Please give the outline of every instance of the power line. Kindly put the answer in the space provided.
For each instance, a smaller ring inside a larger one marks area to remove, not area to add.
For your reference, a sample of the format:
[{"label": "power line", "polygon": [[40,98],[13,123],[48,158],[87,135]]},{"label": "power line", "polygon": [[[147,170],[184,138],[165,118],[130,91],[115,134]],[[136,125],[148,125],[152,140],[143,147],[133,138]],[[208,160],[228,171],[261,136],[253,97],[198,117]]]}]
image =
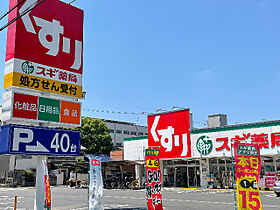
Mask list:
[{"label": "power line", "polygon": [[[14,18],[9,22],[7,24],[0,28],[0,32],[4,30],[7,27],[20,18],[25,15],[45,1],[46,0],[40,0],[42,1],[37,1],[35,2],[24,11],[23,12],[22,14]],[[1,17],[0,20],[4,18],[7,15],[13,10],[25,1],[26,0],[23,0],[20,2],[10,10]],[[77,0],[73,0],[68,4],[70,5]]]},{"label": "power line", "polygon": [[70,5],[77,0],[71,0],[73,1],[69,2],[69,6]]},{"label": "power line", "polygon": [[130,115],[143,115],[147,116],[148,115],[152,113],[144,112],[123,112],[119,111],[107,110],[94,109],[86,108],[82,108],[82,110],[87,111],[101,113],[108,113],[115,114]]},{"label": "power line", "polygon": [[[153,113],[143,112],[132,112],[116,111],[110,110],[94,109],[86,108],[82,108],[82,110],[91,112],[102,113],[113,114],[128,115],[147,116],[151,114]],[[193,123],[205,126],[207,125],[207,122],[193,121]]]},{"label": "power line", "polygon": [[14,18],[9,22],[7,24],[0,28],[0,32],[2,31],[7,27],[23,16],[30,12],[30,11],[34,9],[46,0],[40,0],[42,1],[35,2],[25,10],[24,10],[22,14]]},{"label": "power line", "polygon": [[0,19],[1,20],[6,16],[12,11],[24,2],[26,0],[23,0],[21,1],[11,9],[3,15]]},{"label": "power line", "polygon": [[201,125],[207,125],[207,122],[193,121],[193,123]]}]

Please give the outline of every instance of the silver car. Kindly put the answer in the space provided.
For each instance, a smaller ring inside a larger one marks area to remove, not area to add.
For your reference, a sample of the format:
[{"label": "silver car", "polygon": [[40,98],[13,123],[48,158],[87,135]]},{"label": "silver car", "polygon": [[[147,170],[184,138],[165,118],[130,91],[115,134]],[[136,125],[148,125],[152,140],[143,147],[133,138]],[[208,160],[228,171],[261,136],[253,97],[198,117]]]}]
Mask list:
[{"label": "silver car", "polygon": [[275,181],[274,184],[274,191],[277,196],[280,197],[280,181]]}]

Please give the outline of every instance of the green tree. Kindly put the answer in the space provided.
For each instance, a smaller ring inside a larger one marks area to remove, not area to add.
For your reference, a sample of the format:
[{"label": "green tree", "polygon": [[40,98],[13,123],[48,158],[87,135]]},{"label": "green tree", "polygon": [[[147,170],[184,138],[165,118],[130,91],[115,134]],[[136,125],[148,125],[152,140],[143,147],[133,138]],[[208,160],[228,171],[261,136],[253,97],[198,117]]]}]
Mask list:
[{"label": "green tree", "polygon": [[86,153],[89,154],[104,154],[109,155],[110,153],[113,149],[113,145],[111,136],[109,134],[109,129],[105,123],[102,120],[93,118],[83,117],[82,118],[82,126],[78,128],[77,129],[81,131],[81,145],[87,148]]}]

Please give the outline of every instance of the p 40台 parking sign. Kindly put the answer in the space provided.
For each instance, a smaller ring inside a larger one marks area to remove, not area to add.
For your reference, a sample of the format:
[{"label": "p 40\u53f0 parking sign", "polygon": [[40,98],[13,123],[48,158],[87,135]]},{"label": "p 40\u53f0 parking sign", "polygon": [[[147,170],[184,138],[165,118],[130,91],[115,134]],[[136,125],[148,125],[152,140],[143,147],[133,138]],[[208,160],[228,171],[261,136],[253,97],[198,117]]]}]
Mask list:
[{"label": "p 40\u53f0 parking sign", "polygon": [[1,127],[0,150],[0,154],[11,154],[34,155],[48,155],[71,156],[76,156],[80,154],[80,131],[57,129],[50,128],[29,126],[17,125],[9,124]]}]

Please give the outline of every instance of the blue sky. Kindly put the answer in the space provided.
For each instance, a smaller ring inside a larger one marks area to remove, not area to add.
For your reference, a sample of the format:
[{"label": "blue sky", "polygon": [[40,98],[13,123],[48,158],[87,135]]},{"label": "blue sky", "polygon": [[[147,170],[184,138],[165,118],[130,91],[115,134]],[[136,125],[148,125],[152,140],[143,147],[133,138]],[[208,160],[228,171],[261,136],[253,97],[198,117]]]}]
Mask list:
[{"label": "blue sky", "polygon": [[[280,0],[226,0],[88,0],[78,0],[72,4],[85,10],[84,29],[84,63],[83,88],[87,93],[86,98],[83,102],[83,108],[129,113],[154,112],[158,109],[169,110],[174,106],[189,107],[194,117],[194,127],[202,127],[201,123],[207,121],[207,115],[219,113],[227,114],[229,124],[253,122],[264,120],[280,120],[280,23]],[[143,125],[147,124],[146,115],[118,114],[83,110],[83,115],[94,117],[133,122]],[[6,30],[0,33],[0,66],[4,73]],[[0,14],[4,14],[8,9],[8,0],[1,0]],[[3,86],[3,73],[0,77],[0,85]],[[1,26],[6,23],[7,19],[0,21]]]}]

